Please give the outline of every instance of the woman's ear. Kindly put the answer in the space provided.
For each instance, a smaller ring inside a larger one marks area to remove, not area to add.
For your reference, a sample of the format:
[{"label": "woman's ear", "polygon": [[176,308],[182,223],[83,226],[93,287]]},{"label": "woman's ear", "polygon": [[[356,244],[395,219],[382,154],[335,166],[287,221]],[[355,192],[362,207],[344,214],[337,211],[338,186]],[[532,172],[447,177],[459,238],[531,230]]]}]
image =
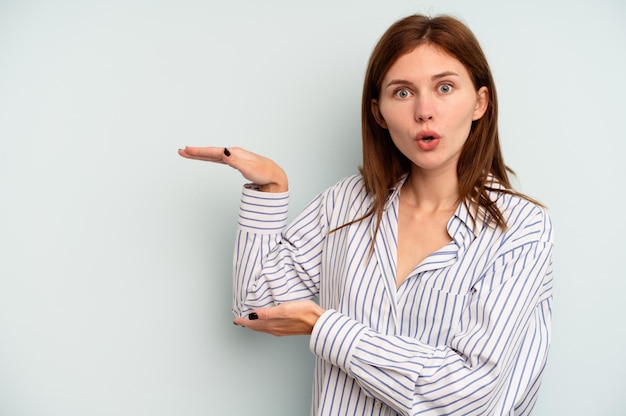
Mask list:
[{"label": "woman's ear", "polygon": [[383,116],[382,115],[379,107],[378,102],[376,99],[372,99],[371,104],[371,110],[374,117],[378,125],[383,128],[386,129],[388,128]]},{"label": "woman's ear", "polygon": [[488,107],[489,103],[489,95],[487,86],[482,86],[477,93],[477,98],[476,105],[474,111],[472,120],[474,121],[480,119],[485,113]]}]

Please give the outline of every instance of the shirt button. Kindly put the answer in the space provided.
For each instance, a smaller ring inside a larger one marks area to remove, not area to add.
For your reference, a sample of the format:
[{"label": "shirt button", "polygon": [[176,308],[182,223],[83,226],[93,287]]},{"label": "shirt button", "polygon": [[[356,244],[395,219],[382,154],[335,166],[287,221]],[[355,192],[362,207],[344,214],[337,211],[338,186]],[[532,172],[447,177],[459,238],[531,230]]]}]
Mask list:
[{"label": "shirt button", "polygon": [[380,409],[382,405],[380,402],[376,402],[374,406],[376,409]]}]

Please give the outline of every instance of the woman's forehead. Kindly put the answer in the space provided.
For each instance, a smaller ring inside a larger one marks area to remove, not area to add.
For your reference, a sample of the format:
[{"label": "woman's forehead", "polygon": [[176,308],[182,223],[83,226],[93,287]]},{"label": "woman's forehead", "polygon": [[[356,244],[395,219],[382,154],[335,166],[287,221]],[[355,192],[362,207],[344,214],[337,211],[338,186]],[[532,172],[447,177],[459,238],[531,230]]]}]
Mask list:
[{"label": "woman's forehead", "polygon": [[431,76],[445,72],[453,72],[459,75],[470,75],[464,65],[455,57],[440,47],[430,43],[423,43],[413,48],[407,52],[399,56],[389,68],[383,78],[385,79],[401,75],[416,75]]}]

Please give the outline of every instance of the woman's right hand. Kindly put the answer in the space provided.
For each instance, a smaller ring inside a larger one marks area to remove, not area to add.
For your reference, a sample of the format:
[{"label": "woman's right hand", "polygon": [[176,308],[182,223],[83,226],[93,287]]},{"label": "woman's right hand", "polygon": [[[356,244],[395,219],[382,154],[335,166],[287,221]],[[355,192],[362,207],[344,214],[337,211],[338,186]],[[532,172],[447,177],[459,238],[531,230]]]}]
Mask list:
[{"label": "woman's right hand", "polygon": [[241,148],[235,147],[230,148],[214,147],[187,147],[178,150],[179,155],[186,158],[225,164],[237,170],[248,180],[259,186],[260,190],[266,192],[286,192],[288,189],[288,182],[287,177],[283,169],[270,159],[253,153]]}]

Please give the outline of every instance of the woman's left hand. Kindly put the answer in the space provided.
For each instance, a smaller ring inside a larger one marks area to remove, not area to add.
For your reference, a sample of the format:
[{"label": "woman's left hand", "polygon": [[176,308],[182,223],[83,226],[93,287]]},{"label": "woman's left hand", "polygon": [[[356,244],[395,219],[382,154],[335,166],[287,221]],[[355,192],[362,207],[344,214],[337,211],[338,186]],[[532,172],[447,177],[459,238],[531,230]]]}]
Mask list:
[{"label": "woman's left hand", "polygon": [[298,300],[283,303],[275,307],[255,309],[246,317],[235,318],[234,323],[252,330],[269,334],[276,336],[305,335],[311,334],[313,327],[319,318],[325,311],[314,302],[310,300]]}]

